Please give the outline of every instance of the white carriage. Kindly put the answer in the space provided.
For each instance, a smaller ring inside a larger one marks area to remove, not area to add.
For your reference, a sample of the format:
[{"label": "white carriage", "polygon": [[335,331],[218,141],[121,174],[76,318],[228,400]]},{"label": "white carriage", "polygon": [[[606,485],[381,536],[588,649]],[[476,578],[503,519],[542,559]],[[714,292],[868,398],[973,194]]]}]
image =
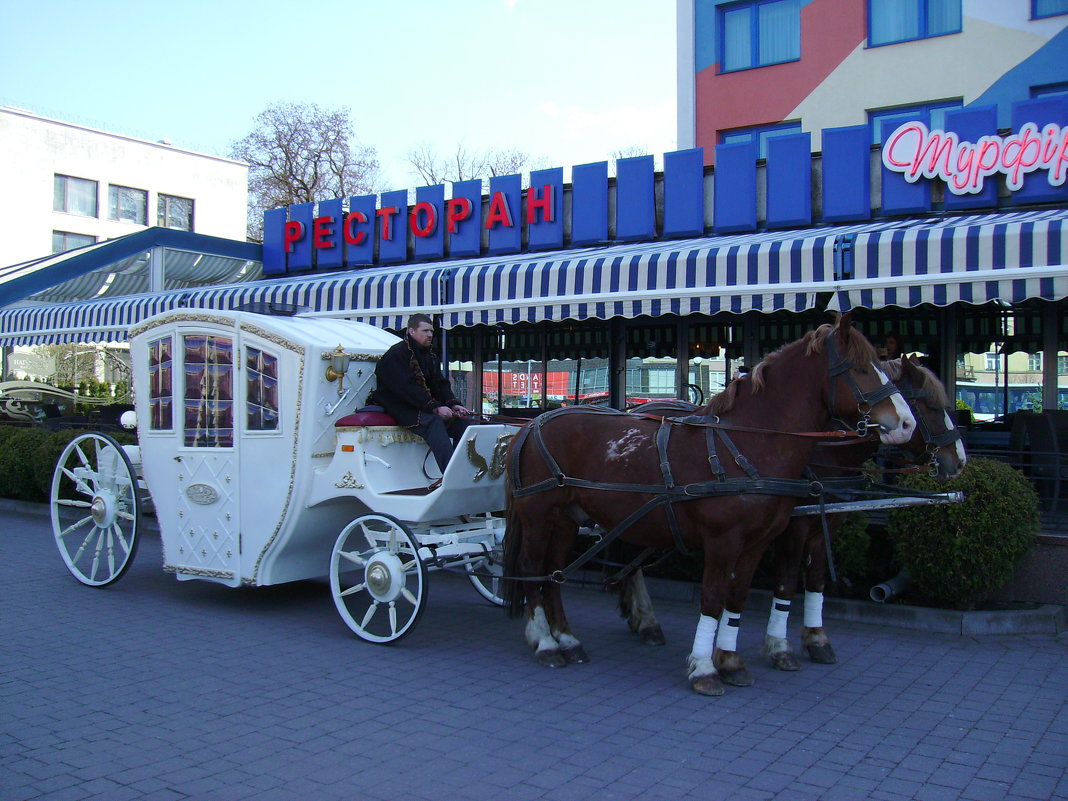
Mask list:
[{"label": "white carriage", "polygon": [[87,433],[71,442],[58,461],[52,483],[52,523],[60,552],[73,576],[87,585],[104,586],[120,578],[136,553],[145,491],[150,492],[162,539],[165,569],[182,580],[201,579],[233,586],[264,586],[328,575],[335,604],[346,625],[363,640],[394,642],[412,629],[426,604],[428,568],[454,567],[465,571],[480,595],[497,604],[504,521],[504,454],[515,429],[505,425],[469,426],[442,477],[424,441],[410,431],[365,414],[353,414],[374,387],[374,362],[398,339],[387,332],[353,321],[190,309],[149,318],[130,333],[138,446],[121,446],[105,434]]}]

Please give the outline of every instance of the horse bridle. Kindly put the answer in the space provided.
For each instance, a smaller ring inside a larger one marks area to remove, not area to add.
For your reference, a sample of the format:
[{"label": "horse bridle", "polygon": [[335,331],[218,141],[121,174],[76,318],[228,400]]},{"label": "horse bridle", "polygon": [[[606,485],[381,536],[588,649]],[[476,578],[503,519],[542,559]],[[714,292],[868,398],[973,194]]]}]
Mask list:
[{"label": "horse bridle", "polygon": [[962,431],[954,425],[940,434],[934,434],[923,417],[915,408],[912,401],[932,398],[930,391],[916,388],[908,377],[903,374],[897,382],[902,395],[909,404],[913,411],[917,426],[926,445],[926,449],[930,458],[928,464],[932,471],[931,476],[936,475],[938,470],[937,451],[962,439]]},{"label": "horse bridle", "polygon": [[862,391],[851,374],[853,363],[848,359],[840,357],[833,335],[827,337],[829,379],[830,387],[829,408],[832,419],[844,423],[836,417],[834,409],[836,397],[837,377],[843,377],[857,401],[860,417],[856,426],[857,433],[861,436],[867,436],[871,421],[870,413],[873,406],[895,394],[901,394],[897,386],[889,380],[876,389],[868,393]]}]

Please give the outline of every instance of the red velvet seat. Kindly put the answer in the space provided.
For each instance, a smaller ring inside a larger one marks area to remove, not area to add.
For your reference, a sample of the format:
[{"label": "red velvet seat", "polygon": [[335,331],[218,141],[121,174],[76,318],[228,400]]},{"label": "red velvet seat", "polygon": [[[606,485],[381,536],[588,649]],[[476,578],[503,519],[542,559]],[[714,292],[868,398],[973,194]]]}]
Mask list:
[{"label": "red velvet seat", "polygon": [[361,411],[342,417],[335,422],[335,427],[376,426],[394,426],[398,425],[394,418],[384,412],[368,411]]}]

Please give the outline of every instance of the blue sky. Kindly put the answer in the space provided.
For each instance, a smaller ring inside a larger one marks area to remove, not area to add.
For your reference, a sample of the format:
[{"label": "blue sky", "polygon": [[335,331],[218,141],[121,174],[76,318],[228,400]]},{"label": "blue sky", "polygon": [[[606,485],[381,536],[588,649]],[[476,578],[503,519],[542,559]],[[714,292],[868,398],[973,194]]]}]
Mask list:
[{"label": "blue sky", "polygon": [[613,151],[637,146],[657,154],[676,149],[675,0],[482,0],[367,2],[363,0],[324,0],[303,4],[273,0],[184,0],[174,3],[121,0],[0,0],[0,104],[149,140],[169,139],[175,146],[222,155],[253,127],[255,116],[271,102],[314,102],[326,107],[349,106],[359,141],[378,150],[385,186],[398,189],[419,184],[404,155],[424,141],[446,152],[461,142],[470,148],[515,148],[541,158],[546,166],[564,166],[611,158]]}]

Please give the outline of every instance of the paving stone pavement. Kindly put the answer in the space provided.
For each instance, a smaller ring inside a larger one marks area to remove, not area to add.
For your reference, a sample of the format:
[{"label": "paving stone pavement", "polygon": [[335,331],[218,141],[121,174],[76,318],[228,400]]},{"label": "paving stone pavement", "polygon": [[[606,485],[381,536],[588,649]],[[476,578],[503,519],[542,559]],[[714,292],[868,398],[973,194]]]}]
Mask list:
[{"label": "paving stone pavement", "polygon": [[148,533],[130,573],[107,590],[85,588],[67,574],[43,516],[0,510],[0,722],[0,799],[121,801],[348,799],[367,801],[650,799],[837,801],[980,801],[1068,799],[1068,635],[961,637],[858,624],[833,624],[830,631],[841,661],[835,666],[806,665],[800,673],[777,673],[758,655],[764,621],[746,618],[739,642],[757,683],[712,700],[691,694],[682,672],[698,612],[680,601],[657,603],[669,644],[658,649],[640,645],[616,614],[612,598],[589,590],[568,590],[569,615],[593,662],[554,671],[534,665],[518,623],[481,600],[462,576],[432,573],[427,610],[412,635],[392,646],[372,646],[353,637],[335,614],[326,580],[263,588],[232,589],[204,582],[181,582],[162,572],[159,539]]}]

